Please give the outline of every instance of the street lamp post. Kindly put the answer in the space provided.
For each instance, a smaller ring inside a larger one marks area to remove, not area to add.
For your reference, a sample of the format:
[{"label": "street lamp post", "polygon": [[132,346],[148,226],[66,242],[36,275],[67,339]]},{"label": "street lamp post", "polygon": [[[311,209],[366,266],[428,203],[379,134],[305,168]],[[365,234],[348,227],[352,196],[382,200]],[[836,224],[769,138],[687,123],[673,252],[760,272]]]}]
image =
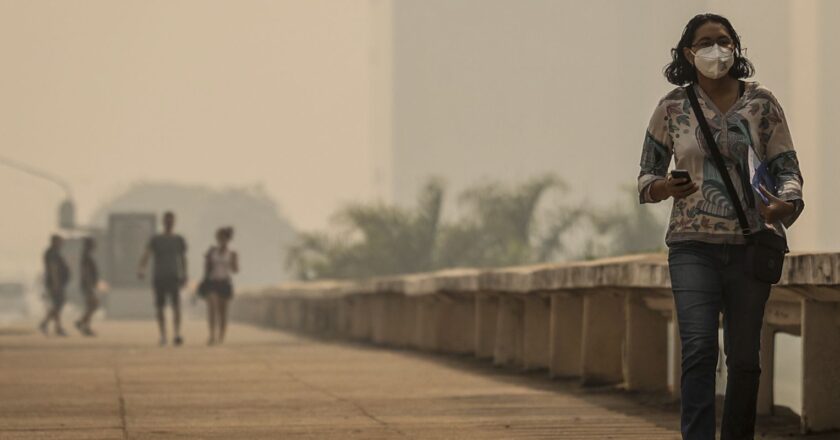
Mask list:
[{"label": "street lamp post", "polygon": [[60,187],[65,192],[65,198],[59,206],[58,215],[58,224],[61,229],[72,230],[77,228],[75,220],[75,206],[70,185],[64,180],[56,176],[44,171],[23,163],[1,156],[0,157],[0,164],[32,176],[46,180]]}]

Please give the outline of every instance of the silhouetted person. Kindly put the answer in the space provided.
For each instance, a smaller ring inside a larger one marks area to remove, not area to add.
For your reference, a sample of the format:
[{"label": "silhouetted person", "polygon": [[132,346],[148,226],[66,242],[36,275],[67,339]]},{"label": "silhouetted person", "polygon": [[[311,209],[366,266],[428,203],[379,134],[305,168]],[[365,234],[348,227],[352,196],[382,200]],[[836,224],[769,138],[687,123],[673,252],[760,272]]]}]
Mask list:
[{"label": "silhouetted person", "polygon": [[83,315],[75,324],[79,331],[86,336],[93,336],[95,335],[90,326],[91,318],[99,306],[99,302],[96,293],[97,286],[99,282],[99,273],[97,265],[93,257],[95,246],[95,241],[89,237],[84,239],[83,244],[83,249],[80,264],[80,287],[85,303],[85,310]]},{"label": "silhouetted person", "polygon": [[216,234],[217,245],[210,248],[205,256],[205,276],[199,288],[199,294],[207,301],[208,319],[210,336],[208,342],[208,346],[223,342],[226,330],[228,303],[233,295],[232,275],[238,272],[239,268],[237,253],[229,248],[229,244],[233,237],[233,228],[227,227],[218,230]]},{"label": "silhouetted person", "polygon": [[164,232],[156,235],[151,238],[141,259],[138,271],[138,275],[142,280],[145,276],[145,269],[149,258],[153,256],[153,286],[157,316],[160,332],[160,346],[166,345],[167,336],[164,312],[164,308],[168,298],[173,311],[173,327],[174,333],[173,344],[179,347],[183,342],[180,333],[180,292],[187,280],[186,242],[183,237],[173,232],[175,221],[175,215],[171,212],[166,212],[163,217]]},{"label": "silhouetted person", "polygon": [[48,326],[50,321],[55,322],[55,331],[58,336],[67,336],[61,325],[60,315],[66,300],[66,287],[70,278],[70,271],[68,266],[60,251],[63,243],[63,238],[57,235],[52,235],[50,245],[44,255],[45,273],[45,285],[49,302],[47,313],[39,327],[42,332],[46,335],[48,332]]}]

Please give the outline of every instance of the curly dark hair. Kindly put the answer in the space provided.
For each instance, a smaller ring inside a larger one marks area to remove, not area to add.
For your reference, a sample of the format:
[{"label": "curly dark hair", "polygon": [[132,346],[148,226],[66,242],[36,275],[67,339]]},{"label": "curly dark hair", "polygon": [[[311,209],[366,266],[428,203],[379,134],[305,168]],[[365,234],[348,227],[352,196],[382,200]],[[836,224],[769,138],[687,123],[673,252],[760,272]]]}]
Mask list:
[{"label": "curly dark hair", "polygon": [[687,24],[676,47],[671,49],[672,61],[664,69],[664,75],[669,82],[679,87],[697,81],[697,74],[694,66],[684,56],[684,48],[690,48],[694,39],[697,29],[709,22],[719,23],[725,27],[735,45],[735,62],[727,74],[735,79],[750,78],[755,72],[754,66],[747,58],[742,55],[741,41],[739,36],[728,19],[716,14],[707,13],[694,16]]},{"label": "curly dark hair", "polygon": [[232,226],[222,227],[216,230],[216,237],[219,238],[223,238],[229,240],[233,239],[234,229]]}]

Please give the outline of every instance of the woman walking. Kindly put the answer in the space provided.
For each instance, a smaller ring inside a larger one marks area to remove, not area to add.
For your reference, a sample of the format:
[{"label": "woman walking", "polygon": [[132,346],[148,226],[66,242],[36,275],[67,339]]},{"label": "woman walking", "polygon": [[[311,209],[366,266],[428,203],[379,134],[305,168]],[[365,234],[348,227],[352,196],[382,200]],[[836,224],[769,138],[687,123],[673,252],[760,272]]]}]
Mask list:
[{"label": "woman walking", "polygon": [[216,234],[217,244],[209,249],[205,257],[205,276],[199,288],[199,295],[203,297],[207,303],[209,329],[210,333],[208,345],[213,345],[223,343],[226,329],[228,304],[233,295],[232,275],[238,272],[239,268],[237,253],[229,248],[229,244],[233,237],[233,227],[219,228]]},{"label": "woman walking", "polygon": [[[656,203],[673,197],[673,207],[666,238],[676,312],[682,346],[681,425],[683,440],[715,440],[715,371],[718,360],[718,336],[719,314],[723,313],[724,348],[728,373],[720,435],[721,440],[753,439],[759,378],[759,346],[765,303],[781,267],[763,268],[755,262],[780,262],[784,252],[785,227],[790,227],[803,210],[802,179],[787,122],[780,104],[769,90],[755,82],[742,81],[754,74],[754,66],[743,56],[739,36],[727,18],[707,13],[691,18],[672,53],[672,61],[665,69],[666,80],[678,86],[661,100],[651,119],[644,141],[638,185],[641,203]],[[677,171],[667,172],[673,156]],[[757,247],[768,241],[772,246]]]}]

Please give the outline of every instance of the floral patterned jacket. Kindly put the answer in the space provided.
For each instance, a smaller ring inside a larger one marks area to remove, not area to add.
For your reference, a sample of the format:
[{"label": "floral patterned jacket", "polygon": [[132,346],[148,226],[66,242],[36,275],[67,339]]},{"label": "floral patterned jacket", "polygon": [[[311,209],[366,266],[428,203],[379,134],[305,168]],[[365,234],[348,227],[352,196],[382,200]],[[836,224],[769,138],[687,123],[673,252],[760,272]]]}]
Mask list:
[{"label": "floral patterned jacket", "polygon": [[[803,210],[802,193],[803,181],[790,133],[782,108],[771,92],[756,82],[745,83],[744,93],[725,114],[720,111],[699,86],[693,85],[712,132],[747,215],[752,230],[770,229],[783,236],[786,227],[790,227]],[[688,197],[674,202],[666,236],[666,243],[685,241],[740,244],[745,242],[734,208],[720,174],[714,163],[684,89],[680,87],[667,94],[656,107],[647,130],[643,146],[638,183],[641,204],[654,202],[649,193],[651,183],[666,177],[672,158],[675,162],[675,168],[687,170],[701,189]],[[783,200],[793,202],[797,209],[795,213],[777,224],[766,224],[756,209],[761,200],[753,185],[759,166],[764,167],[774,183],[776,195]]]}]

